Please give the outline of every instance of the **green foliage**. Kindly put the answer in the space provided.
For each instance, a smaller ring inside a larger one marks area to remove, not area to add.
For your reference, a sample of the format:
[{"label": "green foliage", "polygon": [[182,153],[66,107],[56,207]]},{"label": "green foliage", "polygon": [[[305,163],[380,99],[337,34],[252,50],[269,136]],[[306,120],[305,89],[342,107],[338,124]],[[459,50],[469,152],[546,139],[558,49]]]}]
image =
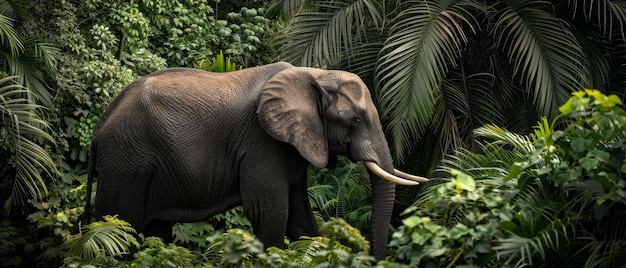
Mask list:
[{"label": "green foliage", "polygon": [[343,218],[350,224],[365,232],[369,232],[369,225],[371,217],[371,205],[369,201],[371,189],[370,190],[366,171],[362,164],[358,163],[354,163],[344,157],[338,157],[338,163],[336,168],[332,170],[321,168],[309,167],[308,174],[308,185],[309,199],[314,210],[319,211],[320,215],[323,220],[329,220],[332,218]]},{"label": "green foliage", "polygon": [[216,72],[231,72],[240,70],[244,67],[240,66],[237,66],[237,64],[231,61],[231,58],[224,55],[222,51],[214,57],[210,59],[206,59],[206,57],[200,57],[194,65],[194,69],[195,68],[207,71]]},{"label": "green foliage", "polygon": [[278,26],[263,15],[267,12],[261,8],[257,9],[244,7],[238,12],[232,12],[228,13],[225,20],[218,20],[214,23],[217,28],[217,40],[218,46],[223,48],[225,53],[230,56],[238,63],[243,66],[255,66],[271,62],[271,57],[262,51],[270,51],[270,44],[269,34],[273,32]]},{"label": "green foliage", "polygon": [[197,258],[192,252],[185,248],[173,244],[165,245],[159,238],[149,237],[145,239],[141,246],[144,249],[134,254],[134,260],[131,262],[130,267],[193,267],[197,266]]},{"label": "green foliage", "polygon": [[0,125],[3,129],[0,133],[0,148],[11,153],[11,157],[2,164],[13,166],[14,171],[8,174],[13,186],[7,199],[3,198],[4,208],[8,213],[14,206],[23,208],[27,199],[31,198],[39,201],[48,195],[48,190],[42,172],[50,176],[54,176],[57,170],[53,161],[49,154],[37,141],[45,141],[52,142],[54,138],[47,132],[51,126],[39,117],[37,111],[43,107],[34,103],[28,98],[29,90],[15,83],[15,77],[5,77],[0,80]]},{"label": "green foliage", "polygon": [[588,267],[611,267],[625,262],[626,228],[626,182],[623,176],[626,165],[624,140],[626,131],[626,117],[621,100],[614,95],[606,96],[596,90],[577,91],[559,110],[563,113],[551,123],[544,118],[530,137],[513,134],[494,126],[478,129],[475,134],[494,140],[482,146],[481,154],[460,151],[446,161],[442,170],[452,175],[450,181],[432,187],[429,198],[406,211],[407,216],[390,243],[394,261],[412,265],[455,266],[459,265],[516,267],[523,266]]},{"label": "green foliage", "polygon": [[22,263],[22,259],[19,255],[15,254],[19,246],[25,244],[25,239],[19,229],[12,225],[10,221],[3,220],[0,224],[0,262],[4,265],[8,267],[17,266]]},{"label": "green foliage", "polygon": [[363,252],[368,253],[370,249],[369,241],[368,241],[362,236],[360,231],[348,224],[345,220],[338,218],[333,218],[328,221],[324,222],[320,227],[320,231],[326,237],[339,242],[344,245],[346,245],[356,252]]},{"label": "green foliage", "polygon": [[208,243],[206,237],[216,232],[214,226],[206,222],[196,222],[194,223],[178,223],[173,226],[173,231],[174,243],[181,245],[183,245],[188,248],[193,249],[197,248],[202,249],[207,247]]},{"label": "green foliage", "polygon": [[264,256],[263,244],[251,234],[245,231],[238,229],[232,229],[224,233],[208,238],[210,242],[202,257],[209,263],[211,263],[226,267],[238,266],[247,267],[254,267],[262,263],[262,258],[253,258],[252,254],[259,256],[259,255]]},{"label": "green foliage", "polygon": [[541,116],[555,117],[558,112],[558,107],[568,99],[570,92],[586,85],[623,95],[624,83],[622,78],[626,74],[624,49],[626,12],[623,0],[579,0],[557,1],[531,0],[463,0],[459,1],[437,0],[390,1],[380,0],[313,1],[303,0],[277,0],[272,2],[271,13],[280,13],[287,22],[279,39],[281,58],[296,65],[351,71],[360,75],[372,91],[396,163],[412,162],[409,156],[418,156],[430,166],[423,173],[438,165],[443,156],[459,148],[474,150],[478,146],[471,131],[488,123],[503,125],[514,132],[527,133]]},{"label": "green foliage", "polygon": [[140,246],[133,234],[135,231],[130,225],[114,216],[105,216],[103,221],[94,222],[84,227],[86,231],[82,234],[72,235],[66,236],[64,246],[68,251],[67,256],[76,258],[85,261],[90,261],[100,257],[109,256],[113,257],[129,253],[131,248]]},{"label": "green foliage", "polygon": [[251,224],[245,215],[242,206],[238,206],[223,213],[215,215],[210,221],[213,225],[219,228],[228,229],[240,229],[248,231],[251,231]]},{"label": "green foliage", "polygon": [[369,250],[369,243],[361,234],[358,229],[354,228],[341,219],[335,218],[321,224],[320,231],[325,235],[321,237],[302,237],[300,240],[291,242],[287,249],[271,248],[267,250],[270,258],[276,262],[293,265],[313,267],[323,266],[340,267],[362,267],[375,262],[374,258],[368,254]]},{"label": "green foliage", "polygon": [[31,247],[33,251],[39,252],[38,259],[48,261],[58,259],[65,254],[61,247],[64,238],[71,234],[76,228],[75,224],[79,216],[84,210],[83,208],[86,196],[85,184],[87,175],[84,171],[77,168],[72,168],[64,161],[58,160],[57,163],[61,174],[60,179],[48,184],[50,195],[45,201],[38,201],[30,200],[32,213],[28,215],[26,219],[34,225],[31,228],[35,230],[30,234],[40,236],[40,238],[35,238],[28,247]]},{"label": "green foliage", "polygon": [[477,181],[465,173],[455,170],[451,170],[452,177],[450,181],[433,187],[432,191],[427,203],[419,207],[414,207],[405,212],[411,215],[403,220],[403,225],[393,235],[390,244],[392,251],[393,260],[411,265],[433,265],[437,267],[461,265],[475,265],[479,266],[488,265],[494,256],[493,245],[497,240],[504,237],[500,224],[504,222],[510,222],[517,208],[509,203],[515,192],[511,185],[499,185]]}]

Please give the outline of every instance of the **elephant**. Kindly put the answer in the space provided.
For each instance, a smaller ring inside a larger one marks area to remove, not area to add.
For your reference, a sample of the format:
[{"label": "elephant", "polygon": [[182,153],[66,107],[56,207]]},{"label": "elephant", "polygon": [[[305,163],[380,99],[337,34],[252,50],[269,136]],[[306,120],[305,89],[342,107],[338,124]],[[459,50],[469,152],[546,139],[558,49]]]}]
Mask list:
[{"label": "elephant", "polygon": [[[137,232],[172,240],[172,223],[201,221],[239,205],[251,223],[255,235],[266,246],[283,246],[285,236],[291,239],[318,235],[318,227],[308,199],[307,186],[307,168],[309,164],[319,167],[335,167],[338,155],[343,155],[354,161],[361,161],[378,176],[372,176],[372,253],[378,260],[385,257],[396,184],[414,185],[428,179],[396,171],[369,89],[357,75],[343,71],[296,67],[284,61],[227,73],[213,73],[190,68],[171,68],[155,72],[131,83],[114,98],[101,117],[94,132],[89,155],[88,196],[91,196],[93,179],[97,179],[93,216],[115,215],[131,224]],[[90,198],[86,199],[85,213],[90,213]]]}]

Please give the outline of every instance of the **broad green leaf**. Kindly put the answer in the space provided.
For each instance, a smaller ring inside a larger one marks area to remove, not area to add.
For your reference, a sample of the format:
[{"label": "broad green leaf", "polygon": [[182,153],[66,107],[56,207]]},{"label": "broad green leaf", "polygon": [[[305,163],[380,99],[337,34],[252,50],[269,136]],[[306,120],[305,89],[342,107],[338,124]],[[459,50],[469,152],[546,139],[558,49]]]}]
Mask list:
[{"label": "broad green leaf", "polygon": [[457,193],[459,193],[459,194],[464,190],[471,192],[475,191],[476,187],[476,183],[474,179],[470,176],[464,173],[460,172],[459,172],[456,177],[451,180],[455,183]]}]

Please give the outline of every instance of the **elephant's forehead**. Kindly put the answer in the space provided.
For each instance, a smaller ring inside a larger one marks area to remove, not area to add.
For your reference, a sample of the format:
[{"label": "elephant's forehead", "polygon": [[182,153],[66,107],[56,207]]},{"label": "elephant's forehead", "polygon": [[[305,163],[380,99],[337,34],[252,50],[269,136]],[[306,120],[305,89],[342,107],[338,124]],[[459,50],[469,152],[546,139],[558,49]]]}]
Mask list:
[{"label": "elephant's forehead", "polygon": [[371,97],[368,89],[358,76],[351,74],[346,78],[342,80],[341,92],[353,105],[358,107],[364,109],[368,106],[368,102],[371,102]]}]

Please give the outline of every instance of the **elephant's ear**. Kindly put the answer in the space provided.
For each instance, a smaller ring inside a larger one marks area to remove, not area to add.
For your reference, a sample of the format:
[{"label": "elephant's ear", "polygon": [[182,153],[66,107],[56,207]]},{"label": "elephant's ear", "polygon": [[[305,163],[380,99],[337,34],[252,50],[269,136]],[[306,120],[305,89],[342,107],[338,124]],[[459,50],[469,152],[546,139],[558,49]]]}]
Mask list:
[{"label": "elephant's ear", "polygon": [[277,73],[265,84],[260,94],[257,113],[261,125],[269,135],[278,140],[294,145],[303,157],[317,167],[325,167],[328,163],[329,153],[324,124],[320,110],[324,105],[326,90],[337,86],[338,82],[330,72],[313,68],[297,67]]}]

